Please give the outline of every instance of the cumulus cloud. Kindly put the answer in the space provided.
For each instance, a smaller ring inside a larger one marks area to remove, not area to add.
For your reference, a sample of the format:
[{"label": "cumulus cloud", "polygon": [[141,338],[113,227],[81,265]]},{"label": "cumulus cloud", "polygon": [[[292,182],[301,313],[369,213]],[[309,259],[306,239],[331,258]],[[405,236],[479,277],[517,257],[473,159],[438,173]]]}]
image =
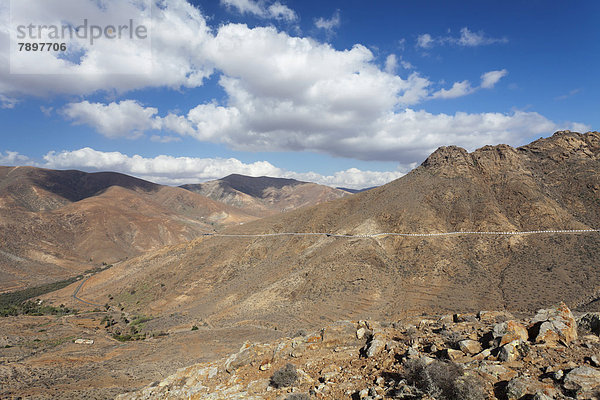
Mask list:
[{"label": "cumulus cloud", "polygon": [[33,162],[29,157],[22,155],[17,152],[11,151],[5,151],[4,153],[0,151],[0,165],[5,166],[18,166],[23,165],[32,164]]},{"label": "cumulus cloud", "polygon": [[466,80],[461,82],[455,82],[450,89],[441,89],[433,94],[432,97],[435,98],[448,99],[460,97],[467,95],[474,92],[475,90],[471,85],[469,81]]},{"label": "cumulus cloud", "polygon": [[398,66],[398,62],[397,58],[395,54],[390,54],[386,59],[384,68],[387,73],[391,74],[395,74],[396,70]]},{"label": "cumulus cloud", "polygon": [[[62,26],[67,21],[76,26],[82,24],[84,16],[92,23],[102,26],[119,23],[125,18],[136,17],[136,23],[150,28],[151,47],[127,40],[100,40],[91,45],[86,40],[74,38],[66,40],[69,51],[66,56],[58,52],[47,51],[29,52],[26,59],[10,56],[9,44],[12,39],[12,49],[17,49],[15,32],[11,35],[10,24],[0,24],[0,65],[10,66],[17,74],[0,71],[0,95],[12,97],[26,95],[45,96],[51,94],[66,94],[85,95],[100,91],[121,92],[150,87],[191,88],[201,86],[204,79],[211,75],[213,71],[210,65],[202,61],[200,54],[205,41],[211,38],[210,31],[204,18],[196,8],[184,0],[170,0],[161,2],[161,6],[154,5],[151,12],[144,8],[144,1],[136,0],[79,0],[78,7],[68,7],[69,2],[63,3],[34,1],[30,7],[25,7],[29,0],[23,0],[20,8],[12,10],[13,26],[30,23],[32,18],[37,18],[46,25]],[[8,8],[0,8],[0,20],[8,20]],[[26,73],[32,69],[39,69],[38,73]]]},{"label": "cumulus cloud", "polygon": [[287,6],[277,1],[267,7],[265,6],[264,2],[260,2],[252,0],[221,0],[221,4],[225,6],[229,9],[233,9],[242,14],[250,14],[262,18],[269,18],[288,21],[294,21],[298,18],[295,12]]},{"label": "cumulus cloud", "polygon": [[142,157],[138,155],[130,156],[117,152],[101,152],[88,147],[77,150],[57,152],[52,151],[44,156],[44,162],[37,165],[47,168],[65,169],[72,168],[90,171],[115,171],[131,175],[158,183],[173,185],[202,182],[223,177],[235,173],[253,176],[265,176],[290,178],[312,182],[335,187],[339,186],[357,189],[385,184],[403,175],[402,171],[363,171],[353,168],[326,176],[313,172],[302,173],[281,169],[266,161],[259,161],[252,163],[244,163],[234,158],[208,158],[176,157],[161,155],[151,158]]},{"label": "cumulus cloud", "polygon": [[118,103],[113,102],[107,105],[85,101],[78,103],[70,103],[62,110],[63,114],[75,124],[80,125],[85,124],[94,127],[98,132],[107,137],[112,138],[124,137],[132,139],[139,137],[147,130],[161,128],[160,120],[155,120],[154,115],[158,113],[158,109],[151,107],[144,107],[136,101],[132,100],[125,100]]},{"label": "cumulus cloud", "polygon": [[484,73],[481,77],[481,87],[486,89],[493,88],[498,81],[503,77],[507,75],[508,71],[505,69],[500,70],[491,71]]},{"label": "cumulus cloud", "polygon": [[340,11],[338,8],[334,13],[329,19],[321,17],[315,20],[315,25],[318,29],[322,29],[330,33],[340,26],[341,22]]},{"label": "cumulus cloud", "polygon": [[433,37],[431,34],[427,33],[422,34],[417,37],[416,46],[425,49],[429,49],[436,45],[442,45],[449,44],[467,47],[474,47],[499,43],[508,43],[508,38],[494,38],[486,36],[483,31],[475,32],[464,26],[460,31],[460,36],[445,36]]},{"label": "cumulus cloud", "polygon": [[[225,94],[225,101],[200,104],[184,113],[168,113],[130,99],[106,104],[85,101],[68,104],[61,113],[73,123],[90,125],[106,137],[138,137],[151,130],[155,140],[172,140],[173,135],[188,136],[203,141],[222,143],[235,150],[248,151],[312,151],[336,156],[370,160],[396,161],[404,164],[419,162],[439,145],[456,144],[472,149],[481,145],[501,142],[514,143],[525,137],[551,133],[558,125],[535,112],[431,114],[414,106],[434,97],[442,99],[466,95],[474,90],[468,81],[455,82],[449,89],[435,90],[430,80],[415,71],[401,77],[391,70],[399,59],[387,57],[388,70],[382,69],[371,51],[360,43],[342,51],[310,38],[294,37],[273,27],[251,28],[244,24],[226,24],[212,31],[199,11],[184,0],[167,0],[152,13],[153,70],[131,75],[102,74],[111,62],[126,62],[134,72],[138,59],[125,56],[126,48],[100,46],[88,49],[78,64],[61,60],[43,60],[51,72],[68,71],[52,77],[33,75],[0,75],[0,94],[14,89],[26,94],[55,93],[86,94],[102,89],[124,91],[145,87],[196,87],[215,72],[219,74],[219,83]],[[132,0],[106,0],[108,16],[115,16],[112,7],[133,7],[138,3]],[[498,81],[501,71],[489,71],[482,76],[482,88],[490,87]],[[317,25],[326,30],[339,25],[339,11],[329,20],[323,20]],[[234,4],[252,8],[253,4],[265,8],[267,3],[239,0]],[[46,10],[42,1],[39,11],[59,15],[55,10]],[[464,42],[475,43],[466,29]],[[81,0],[97,7],[94,0]],[[454,41],[461,46],[461,36]]]}]

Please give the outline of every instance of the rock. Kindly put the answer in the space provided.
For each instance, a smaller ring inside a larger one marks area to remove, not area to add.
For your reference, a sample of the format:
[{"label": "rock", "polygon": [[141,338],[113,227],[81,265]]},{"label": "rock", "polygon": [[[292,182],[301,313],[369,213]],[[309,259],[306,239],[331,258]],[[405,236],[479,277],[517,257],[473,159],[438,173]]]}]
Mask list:
[{"label": "rock", "polygon": [[564,377],[564,373],[563,370],[559,370],[553,373],[553,378],[558,381],[559,381]]},{"label": "rock", "polygon": [[565,375],[564,380],[563,387],[568,390],[574,392],[579,398],[588,396],[600,387],[600,371],[597,370],[588,366],[582,366],[573,369]]},{"label": "rock", "polygon": [[596,367],[600,367],[600,357],[597,356],[599,355],[594,355],[590,357],[590,362],[592,366]]},{"label": "rock", "polygon": [[447,358],[452,361],[455,361],[465,356],[465,355],[462,351],[458,350],[451,349],[447,349],[445,353],[446,353]]},{"label": "rock", "polygon": [[492,332],[492,335],[497,342],[498,347],[502,346],[510,342],[517,340],[525,341],[528,340],[529,336],[527,329],[523,325],[518,322],[513,320],[509,320],[495,325]]},{"label": "rock", "polygon": [[544,395],[554,399],[559,394],[552,385],[545,384],[527,376],[519,376],[519,377],[511,379],[506,387],[506,395],[508,400],[515,400],[520,399],[527,395],[531,396],[538,395]]},{"label": "rock", "polygon": [[473,359],[476,360],[480,361],[485,359],[489,357],[490,356],[492,352],[491,349],[486,349],[482,351],[474,356]]},{"label": "rock", "polygon": [[266,360],[264,363],[263,361],[259,367],[259,370],[264,371],[270,370],[271,366],[270,362],[266,362]]},{"label": "rock", "polygon": [[503,365],[499,364],[492,364],[484,363],[475,369],[484,376],[487,376],[489,380],[494,382],[501,381],[507,381],[517,376],[517,372]]},{"label": "rock", "polygon": [[534,396],[533,395],[533,400],[553,400],[553,398],[542,392],[536,392]]},{"label": "rock", "polygon": [[473,314],[454,314],[453,316],[453,320],[455,323],[468,322],[476,322],[477,320],[476,316]]},{"label": "rock", "polygon": [[419,352],[414,347],[410,347],[407,351],[406,355],[410,358],[414,358],[419,356]]},{"label": "rock", "polygon": [[365,353],[367,357],[372,357],[376,355],[380,352],[382,351],[385,346],[385,342],[377,335],[374,335],[370,342],[366,345]]},{"label": "rock", "polygon": [[464,353],[469,355],[473,355],[477,354],[481,352],[482,348],[480,343],[474,340],[462,340],[458,342],[459,349]]},{"label": "rock", "polygon": [[539,310],[531,322],[531,326],[535,343],[543,343],[549,346],[556,346],[560,340],[567,344],[577,339],[577,324],[570,310],[562,301],[558,307],[549,309]]},{"label": "rock", "polygon": [[586,313],[577,320],[577,324],[580,329],[591,332],[597,335],[600,335],[600,313]]},{"label": "rock", "polygon": [[356,331],[356,335],[357,339],[361,340],[362,339],[365,337],[368,331],[365,327],[361,327]]},{"label": "rock", "polygon": [[528,353],[529,349],[527,343],[520,340],[516,340],[511,342],[504,345],[500,350],[498,357],[499,361],[507,362],[511,362],[516,360],[524,356]]}]

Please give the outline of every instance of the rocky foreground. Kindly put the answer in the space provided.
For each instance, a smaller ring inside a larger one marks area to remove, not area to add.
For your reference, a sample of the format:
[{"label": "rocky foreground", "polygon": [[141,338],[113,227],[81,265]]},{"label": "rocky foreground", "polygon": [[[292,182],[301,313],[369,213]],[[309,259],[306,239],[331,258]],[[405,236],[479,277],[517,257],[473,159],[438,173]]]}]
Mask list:
[{"label": "rocky foreground", "polygon": [[341,321],[312,334],[298,333],[296,337],[283,339],[267,344],[246,344],[236,353],[227,358],[184,368],[161,382],[156,382],[139,391],[120,395],[116,399],[279,399],[283,400],[322,399],[462,399],[467,400],[490,399],[600,399],[600,313],[589,313],[575,316],[562,302],[558,307],[538,311],[532,319],[516,319],[508,312],[482,311],[476,314],[459,314],[434,317],[415,317],[391,324],[363,321],[355,322]]}]

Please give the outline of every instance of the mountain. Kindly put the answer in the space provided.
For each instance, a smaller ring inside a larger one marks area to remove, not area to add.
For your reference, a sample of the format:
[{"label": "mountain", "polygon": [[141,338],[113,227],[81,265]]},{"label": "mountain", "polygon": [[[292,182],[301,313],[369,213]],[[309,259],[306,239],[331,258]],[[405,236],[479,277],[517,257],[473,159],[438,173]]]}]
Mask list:
[{"label": "mountain", "polygon": [[253,177],[236,174],[232,174],[221,179],[199,184],[187,184],[180,187],[203,195],[220,202],[242,209],[250,214],[262,217],[277,214],[284,211],[289,211],[306,206],[318,204],[346,196],[349,192],[325,186],[291,179],[264,177]]},{"label": "mountain", "polygon": [[211,232],[220,226],[250,221],[255,218],[239,210],[182,189],[163,186],[118,173],[87,173],[79,171],[59,171],[27,167],[0,167],[0,267],[0,291],[11,290],[74,276],[103,262],[111,263],[167,245],[172,245],[193,239],[203,232]]},{"label": "mountain", "polygon": [[[328,236],[205,237],[138,257],[92,277],[86,284],[84,298],[102,304],[110,293],[128,312],[158,315],[164,325],[201,320],[213,327],[258,326],[286,331],[336,320],[370,318],[389,321],[407,314],[496,309],[526,312],[563,300],[571,307],[598,309],[600,233],[590,232],[578,234],[474,235],[355,238]],[[323,232],[358,235],[383,232],[424,233],[463,231],[521,231],[571,229],[598,229],[600,225],[600,132],[580,133],[562,131],[517,149],[507,145],[487,146],[470,153],[456,146],[441,147],[412,172],[387,185],[312,207],[304,208],[226,229],[226,234],[257,234],[287,232]],[[69,288],[48,298],[68,302]],[[176,312],[178,319],[171,321],[169,316]]]},{"label": "mountain", "polygon": [[358,193],[376,188],[378,186],[372,186],[374,187],[369,187],[361,189],[354,189],[341,187],[337,187],[337,189],[348,192],[349,193],[354,193],[352,194]]}]

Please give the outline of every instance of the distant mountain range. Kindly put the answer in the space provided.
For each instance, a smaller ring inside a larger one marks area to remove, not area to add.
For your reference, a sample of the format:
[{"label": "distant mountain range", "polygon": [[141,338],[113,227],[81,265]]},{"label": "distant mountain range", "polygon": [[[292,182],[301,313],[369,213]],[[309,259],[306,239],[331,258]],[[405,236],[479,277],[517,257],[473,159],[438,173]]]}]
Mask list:
[{"label": "distant mountain range", "polygon": [[[564,299],[573,308],[599,309],[600,281],[600,234],[594,232],[581,234],[495,235],[464,235],[441,237],[340,238],[323,236],[207,237],[197,239],[183,246],[166,248],[123,263],[90,279],[86,285],[85,297],[93,301],[105,301],[107,294],[136,292],[136,296],[121,296],[117,298],[130,313],[146,311],[161,316],[164,324],[170,324],[168,314],[176,312],[192,320],[204,320],[213,327],[250,325],[291,329],[298,326],[319,326],[325,321],[367,318],[392,320],[406,314],[494,309],[530,311]],[[472,153],[455,146],[439,148],[417,168],[401,178],[386,185],[326,203],[272,216],[226,229],[224,233],[255,234],[286,232],[324,232],[359,235],[382,232],[427,233],[461,231],[521,231],[563,229],[587,229],[600,227],[600,132],[582,134],[563,131],[518,148],[503,145],[482,147]],[[50,297],[57,301],[68,301],[66,290]]]},{"label": "distant mountain range", "polygon": [[48,282],[73,276],[102,263],[112,263],[168,245],[178,244],[193,239],[206,232],[213,232],[226,226],[246,223],[261,217],[341,197],[349,193],[316,184],[285,179],[263,177],[259,178],[236,175],[198,185],[184,185],[182,189],[160,185],[122,174],[109,172],[87,173],[79,171],[60,171],[28,167],[0,167],[0,285],[0,292]]},{"label": "distant mountain range", "polygon": [[220,179],[198,184],[187,184],[180,187],[210,198],[225,204],[243,209],[247,213],[260,217],[277,214],[283,212],[340,198],[346,195],[350,192],[321,185],[289,179],[266,177],[252,177],[235,174]]}]

